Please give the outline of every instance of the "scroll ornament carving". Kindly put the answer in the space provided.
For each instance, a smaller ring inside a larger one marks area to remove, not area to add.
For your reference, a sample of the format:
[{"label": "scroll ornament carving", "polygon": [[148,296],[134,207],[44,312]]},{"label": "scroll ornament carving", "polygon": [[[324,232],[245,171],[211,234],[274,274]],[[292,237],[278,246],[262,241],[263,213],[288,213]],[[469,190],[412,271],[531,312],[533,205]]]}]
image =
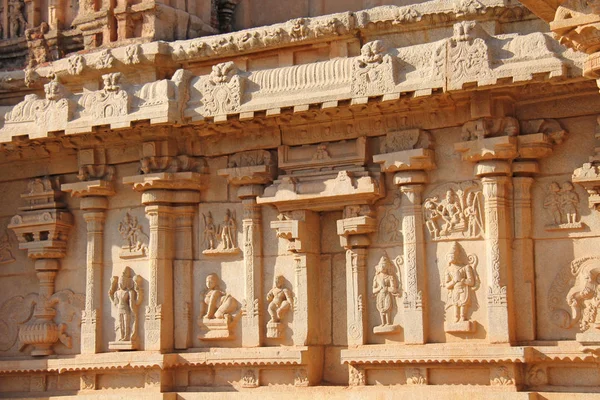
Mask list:
[{"label": "scroll ornament carving", "polygon": [[540,365],[534,365],[530,366],[527,372],[527,381],[529,385],[534,386],[542,386],[547,384],[548,382],[547,372],[546,368]]},{"label": "scroll ornament carving", "polygon": [[232,329],[239,316],[239,302],[232,296],[221,290],[218,276],[213,273],[207,276],[206,281],[207,290],[204,294],[204,312],[198,319],[198,324],[201,330],[200,335],[197,337],[201,340],[213,340],[234,339]]},{"label": "scroll ornament carving", "polygon": [[[458,239],[477,239],[483,237],[484,229],[483,195],[479,183],[472,181],[448,184],[436,189],[431,197],[426,198],[423,204],[425,224],[432,240],[439,241]],[[445,193],[445,197],[440,199],[441,193]]]},{"label": "scroll ornament carving", "polygon": [[544,207],[548,215],[551,222],[544,227],[549,231],[558,230],[570,230],[583,228],[583,224],[579,221],[580,217],[579,210],[579,197],[575,191],[573,184],[567,181],[560,185],[556,182],[553,182],[548,185],[548,191],[544,199]]},{"label": "scroll ornament carving", "polygon": [[383,41],[377,40],[366,44],[361,49],[361,55],[356,58],[353,65],[352,94],[364,96],[393,92],[395,85],[395,77],[394,60],[391,55],[386,53]]},{"label": "scroll ornament carving", "polygon": [[110,73],[102,75],[103,83],[103,89],[99,91],[84,93],[79,102],[84,109],[82,113],[90,116],[96,119],[102,119],[127,115],[129,111],[130,101],[129,94],[120,87],[121,73]]},{"label": "scroll ornament carving", "polygon": [[120,277],[113,276],[111,282],[111,286],[108,293],[110,299],[117,311],[117,319],[115,324],[116,340],[109,343],[109,349],[114,350],[134,350],[138,348],[138,335],[139,317],[138,310],[143,298],[142,278],[138,275],[135,275],[130,267],[125,267]]},{"label": "scroll ornament carving", "polygon": [[427,377],[427,373],[425,369],[417,368],[407,368],[405,371],[407,383],[409,385],[428,385]]},{"label": "scroll ornament carving", "polygon": [[205,215],[203,213],[204,224],[203,243],[207,247],[202,253],[206,255],[228,255],[240,253],[240,250],[237,245],[237,226],[236,213],[230,209],[227,209],[222,223],[217,225],[214,222],[213,216],[210,211]]},{"label": "scroll ornament carving", "polygon": [[285,286],[285,278],[281,275],[275,276],[273,288],[268,293],[266,298],[269,303],[268,310],[271,319],[267,324],[267,338],[282,338],[285,326],[282,321],[288,313],[294,304],[292,291]]},{"label": "scroll ornament carving", "polygon": [[233,62],[230,61],[213,66],[212,71],[200,88],[204,105],[204,113],[207,115],[224,115],[239,111],[241,104],[241,99],[243,88],[243,80],[237,68]]},{"label": "scroll ornament carving", "polygon": [[458,242],[454,242],[451,250],[446,256],[447,263],[443,275],[442,285],[447,291],[447,297],[445,309],[447,311],[446,320],[444,325],[445,331],[450,333],[461,332],[474,332],[475,328],[475,324],[469,319],[469,314],[476,303],[475,292],[480,287],[480,281],[477,269],[478,258],[473,254],[466,255],[465,251]]},{"label": "scroll ornament carving", "polygon": [[393,317],[392,313],[396,302],[395,298],[401,297],[402,293],[401,283],[395,274],[400,275],[400,266],[401,262],[397,258],[393,264],[386,253],[384,254],[375,268],[376,271],[373,279],[372,288],[372,293],[376,300],[376,306],[381,318],[381,324],[373,329],[373,334],[386,334],[396,332],[401,328],[397,325],[393,324]]},{"label": "scroll ornament carving", "polygon": [[8,230],[5,230],[0,239],[0,264],[8,264],[14,262],[15,260],[13,253],[13,250]]},{"label": "scroll ornament carving", "polygon": [[484,39],[475,36],[476,24],[474,21],[462,21],[454,25],[454,32],[453,36],[450,40],[449,54],[448,55],[449,74],[454,82],[469,82],[478,80],[490,76],[490,60],[487,45]]},{"label": "scroll ornament carving", "polygon": [[119,222],[118,230],[123,240],[123,244],[119,253],[119,257],[126,259],[132,258],[145,257],[147,252],[147,245],[148,237],[142,230],[142,226],[138,223],[138,218],[133,216],[127,212],[120,223]]}]

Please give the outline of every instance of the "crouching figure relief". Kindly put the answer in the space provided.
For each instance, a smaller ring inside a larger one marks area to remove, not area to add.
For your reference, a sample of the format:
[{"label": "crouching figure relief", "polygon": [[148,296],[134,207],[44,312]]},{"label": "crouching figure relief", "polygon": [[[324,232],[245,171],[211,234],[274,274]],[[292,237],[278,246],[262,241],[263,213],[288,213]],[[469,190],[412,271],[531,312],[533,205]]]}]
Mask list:
[{"label": "crouching figure relief", "polygon": [[[393,316],[392,314],[396,298],[401,296],[401,286],[395,274],[392,263],[388,256],[384,253],[376,267],[376,272],[373,281],[372,293],[376,300],[376,306],[381,318],[381,325],[374,327],[373,334],[383,334],[396,332],[400,329],[399,325],[393,324]],[[395,267],[398,268],[398,262]]]},{"label": "crouching figure relief", "polygon": [[477,257],[471,253],[467,256],[461,245],[454,241],[451,251],[446,255],[447,263],[443,276],[442,287],[447,288],[447,297],[445,309],[447,310],[446,321],[444,326],[446,332],[452,333],[457,332],[475,332],[475,324],[469,318],[469,314],[474,305],[475,299],[475,291],[480,287],[480,280],[476,269],[477,263]]},{"label": "crouching figure relief", "polygon": [[269,302],[268,309],[271,319],[267,324],[267,338],[282,338],[284,327],[285,327],[282,321],[289,311],[293,304],[293,296],[291,290],[285,287],[285,278],[281,275],[277,275],[274,280],[274,285],[267,295],[267,301]]},{"label": "crouching figure relief", "polygon": [[212,340],[233,339],[232,328],[237,319],[239,306],[238,300],[220,289],[219,278],[215,273],[207,275],[206,284],[207,289],[204,295],[204,311],[198,319],[198,324],[201,328],[201,332],[198,338],[202,340]]},{"label": "crouching figure relief", "polygon": [[142,279],[139,275],[135,275],[130,267],[126,267],[123,271],[121,277],[113,276],[111,283],[111,287],[108,294],[111,301],[117,310],[118,316],[115,326],[116,336],[116,340],[109,343],[109,349],[114,350],[134,350],[138,348],[138,309],[143,299]]}]

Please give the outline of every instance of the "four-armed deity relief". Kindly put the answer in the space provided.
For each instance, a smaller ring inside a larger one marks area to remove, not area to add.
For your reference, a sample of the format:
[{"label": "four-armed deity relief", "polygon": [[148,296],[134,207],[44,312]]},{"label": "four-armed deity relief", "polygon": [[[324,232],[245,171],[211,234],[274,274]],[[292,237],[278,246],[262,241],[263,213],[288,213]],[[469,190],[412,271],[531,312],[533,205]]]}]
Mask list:
[{"label": "four-armed deity relief", "polygon": [[478,261],[477,257],[473,254],[467,255],[465,251],[458,242],[454,242],[451,250],[446,256],[446,265],[443,274],[441,286],[447,290],[446,309],[446,320],[444,325],[445,331],[450,333],[461,332],[474,332],[476,327],[474,323],[470,319],[470,314],[477,306],[475,292],[480,287],[480,280],[476,269]]},{"label": "four-armed deity relief", "polygon": [[285,286],[285,278],[281,275],[277,275],[274,280],[273,288],[269,291],[266,298],[269,303],[268,306],[268,311],[271,319],[267,324],[267,338],[280,338],[282,337],[285,326],[282,321],[293,306],[293,296],[292,291]]},{"label": "four-armed deity relief", "polygon": [[471,181],[466,182],[446,184],[435,189],[430,197],[426,198],[423,205],[425,222],[428,231],[432,240],[437,241],[460,239],[475,239],[482,238],[484,233],[484,222],[483,195],[478,183]]},{"label": "four-armed deity relief", "polygon": [[213,216],[210,210],[207,214],[203,214],[204,226],[203,239],[203,243],[205,247],[203,254],[208,255],[238,254],[240,250],[237,245],[237,224],[235,211],[227,209],[224,215],[224,218],[221,224],[215,224]]},{"label": "four-armed deity relief", "polygon": [[547,193],[544,199],[544,207],[547,212],[550,223],[546,225],[546,230],[550,231],[557,230],[582,229],[584,225],[580,222],[579,207],[579,197],[572,183],[567,181],[560,185],[556,182],[549,183]]},{"label": "four-armed deity relief", "polygon": [[384,334],[397,332],[401,326],[393,324],[393,312],[396,299],[400,297],[402,292],[401,283],[397,276],[401,276],[399,270],[402,263],[399,255],[393,263],[385,253],[375,268],[375,274],[373,279],[372,294],[376,301],[376,306],[381,319],[381,324],[373,329],[373,334]]},{"label": "four-armed deity relief", "polygon": [[125,267],[120,277],[114,276],[112,277],[110,289],[108,293],[110,299],[117,311],[117,317],[115,324],[116,340],[109,343],[109,349],[114,350],[133,350],[138,348],[138,334],[139,316],[138,309],[143,299],[142,277],[134,274],[133,270],[129,267]]},{"label": "four-armed deity relief", "polygon": [[128,213],[126,213],[123,219],[118,226],[118,230],[123,240],[119,256],[125,259],[142,257],[146,256],[148,236],[142,231],[142,227],[139,223],[137,218]]},{"label": "four-armed deity relief", "polygon": [[204,310],[198,319],[198,325],[200,326],[201,332],[198,338],[202,340],[211,340],[234,339],[232,329],[239,315],[239,302],[229,294],[221,290],[219,277],[216,274],[212,273],[206,277],[206,286],[207,290],[204,294]]}]

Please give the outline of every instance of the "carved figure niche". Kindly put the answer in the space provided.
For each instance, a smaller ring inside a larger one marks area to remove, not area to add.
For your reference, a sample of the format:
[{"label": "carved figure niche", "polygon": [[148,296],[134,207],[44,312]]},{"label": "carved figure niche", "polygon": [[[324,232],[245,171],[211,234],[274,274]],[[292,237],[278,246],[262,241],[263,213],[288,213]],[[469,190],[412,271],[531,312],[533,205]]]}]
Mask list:
[{"label": "carved figure niche", "polygon": [[203,243],[206,248],[202,253],[206,255],[229,255],[238,254],[240,250],[237,245],[237,223],[235,211],[227,209],[222,223],[218,225],[214,223],[214,219],[212,213],[203,214],[204,226],[203,239]]},{"label": "carved figure niche", "polygon": [[234,339],[232,329],[239,315],[239,302],[232,296],[221,290],[220,285],[220,279],[216,274],[212,273],[206,277],[206,290],[204,294],[204,310],[197,321],[201,331],[198,337],[201,340],[213,340]]},{"label": "carved figure niche", "polygon": [[135,275],[130,267],[126,267],[123,271],[120,277],[113,276],[108,294],[111,301],[117,311],[117,317],[115,324],[116,340],[109,343],[109,349],[114,350],[134,350],[138,348],[138,334],[139,316],[138,309],[143,299],[142,279],[139,275]]},{"label": "carved figure niche", "polygon": [[392,263],[387,254],[384,254],[375,268],[376,271],[373,279],[372,292],[373,296],[376,300],[376,306],[381,319],[381,324],[373,329],[373,334],[385,334],[397,332],[401,326],[393,324],[393,314],[394,304],[396,303],[395,299],[401,297],[402,288],[401,287],[401,281],[397,278],[396,273],[400,276],[400,266],[402,263],[402,259],[399,255]]},{"label": "carved figure niche", "polygon": [[483,237],[484,229],[483,195],[479,184],[473,180],[465,182],[445,184],[435,189],[430,196],[426,198],[423,204],[426,228],[430,235],[431,240],[438,241],[462,239],[477,239]]},{"label": "carved figure niche", "polygon": [[285,326],[282,321],[293,306],[293,292],[285,286],[285,278],[281,275],[277,275],[274,280],[273,288],[268,293],[266,298],[269,303],[268,310],[271,319],[267,324],[267,338],[282,338]]},{"label": "carved figure niche", "polygon": [[147,252],[147,246],[148,236],[142,231],[142,227],[139,223],[137,218],[128,213],[126,213],[123,219],[118,226],[118,230],[123,240],[123,244],[119,253],[120,258],[127,259],[145,257]]},{"label": "carved figure niche", "polygon": [[458,242],[454,242],[451,250],[446,256],[447,263],[443,273],[442,286],[447,290],[446,311],[446,316],[444,328],[447,333],[474,332],[476,326],[470,319],[470,314],[476,306],[476,302],[475,291],[480,287],[480,280],[476,269],[478,261],[476,255],[472,254],[467,255],[464,249]]},{"label": "carved figure niche", "polygon": [[572,183],[567,181],[560,185],[556,182],[551,182],[548,186],[546,195],[544,199],[544,208],[547,212],[550,223],[545,226],[546,231],[567,230],[576,230],[583,229],[584,225],[580,222],[579,205],[579,197]]}]

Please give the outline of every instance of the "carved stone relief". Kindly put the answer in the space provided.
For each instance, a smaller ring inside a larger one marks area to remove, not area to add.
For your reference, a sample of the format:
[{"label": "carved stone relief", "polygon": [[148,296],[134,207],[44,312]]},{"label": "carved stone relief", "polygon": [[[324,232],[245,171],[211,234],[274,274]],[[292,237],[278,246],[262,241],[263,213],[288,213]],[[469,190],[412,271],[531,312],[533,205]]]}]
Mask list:
[{"label": "carved stone relief", "polygon": [[144,257],[147,255],[147,243],[149,239],[147,235],[143,232],[142,227],[138,222],[138,218],[133,216],[127,212],[118,226],[118,230],[123,240],[119,256],[124,259]]},{"label": "carved stone relief", "polygon": [[204,310],[197,322],[200,327],[201,332],[198,338],[202,340],[213,340],[232,339],[234,338],[232,330],[240,314],[239,312],[240,306],[239,302],[232,296],[221,290],[219,277],[213,273],[206,276],[206,285],[207,289],[204,294]]},{"label": "carved stone relief", "polygon": [[113,276],[108,294],[111,301],[117,311],[117,317],[115,324],[116,340],[109,343],[109,349],[114,350],[134,350],[138,348],[139,344],[138,337],[139,315],[139,307],[143,299],[142,277],[135,274],[130,267],[125,267],[120,277]]},{"label": "carved stone relief", "polygon": [[259,370],[252,368],[242,369],[241,386],[245,388],[254,388],[259,386]]},{"label": "carved stone relief", "polygon": [[447,290],[447,295],[445,308],[446,312],[446,320],[444,326],[445,331],[450,333],[461,332],[474,332],[476,326],[470,319],[469,315],[476,306],[477,302],[474,292],[480,287],[480,281],[477,269],[478,258],[473,254],[467,255],[462,247],[458,242],[454,242],[451,250],[446,256],[446,266],[443,273],[442,287]]},{"label": "carved stone relief", "polygon": [[238,111],[241,105],[241,98],[244,80],[242,79],[236,66],[233,62],[229,61],[224,63],[213,66],[212,71],[200,88],[205,114],[215,116],[224,115]]},{"label": "carved stone relief", "polygon": [[268,311],[271,319],[267,324],[267,338],[282,338],[285,326],[282,321],[293,306],[294,302],[294,297],[292,291],[285,286],[285,278],[281,275],[277,275],[274,280],[273,288],[269,291],[266,298],[269,303],[268,306]]},{"label": "carved stone relief", "polygon": [[401,197],[397,195],[394,197],[393,204],[385,206],[378,207],[379,210],[377,214],[379,218],[378,227],[378,243],[398,243],[402,242],[401,211]]},{"label": "carved stone relief", "polygon": [[352,93],[356,95],[368,96],[370,94],[391,92],[395,88],[394,65],[394,60],[391,55],[387,54],[382,41],[378,40],[365,44],[361,49],[361,55],[355,61],[353,67]]},{"label": "carved stone relief", "polygon": [[406,368],[405,371],[407,385],[428,385],[427,372],[427,368]]},{"label": "carved stone relief", "polygon": [[202,253],[206,255],[227,255],[238,254],[240,250],[237,245],[237,226],[236,213],[228,208],[224,214],[224,218],[222,224],[215,224],[211,211],[203,215],[204,224],[203,239],[203,243],[206,248]]},{"label": "carved stone relief", "polygon": [[98,91],[84,93],[78,103],[84,108],[81,114],[97,119],[101,119],[124,116],[129,113],[130,101],[130,96],[127,91],[122,89],[120,83],[122,75],[120,72],[102,75],[103,83],[103,89]]},{"label": "carved stone relief", "polygon": [[373,329],[373,334],[386,334],[396,332],[401,328],[397,325],[393,324],[393,310],[397,298],[401,297],[402,293],[402,286],[399,278],[400,274],[401,257],[399,256],[393,263],[385,253],[375,268],[376,271],[373,279],[372,288],[372,294],[376,301],[376,306],[381,319],[381,324]]},{"label": "carved stone relief", "polygon": [[14,262],[15,260],[13,253],[13,247],[11,242],[11,238],[7,229],[6,228],[0,237],[0,264],[8,264]]},{"label": "carved stone relief", "polygon": [[431,240],[438,241],[461,239],[478,239],[483,237],[485,224],[484,223],[483,196],[480,184],[474,181],[465,181],[467,182],[445,184],[435,189],[425,200],[423,204],[425,224]]},{"label": "carved stone relief", "polygon": [[580,222],[579,205],[579,198],[572,183],[567,181],[560,185],[556,182],[550,183],[547,188],[547,193],[544,199],[544,208],[547,212],[550,223],[546,224],[546,230],[550,231],[559,230],[573,230],[582,229],[584,225]]}]

